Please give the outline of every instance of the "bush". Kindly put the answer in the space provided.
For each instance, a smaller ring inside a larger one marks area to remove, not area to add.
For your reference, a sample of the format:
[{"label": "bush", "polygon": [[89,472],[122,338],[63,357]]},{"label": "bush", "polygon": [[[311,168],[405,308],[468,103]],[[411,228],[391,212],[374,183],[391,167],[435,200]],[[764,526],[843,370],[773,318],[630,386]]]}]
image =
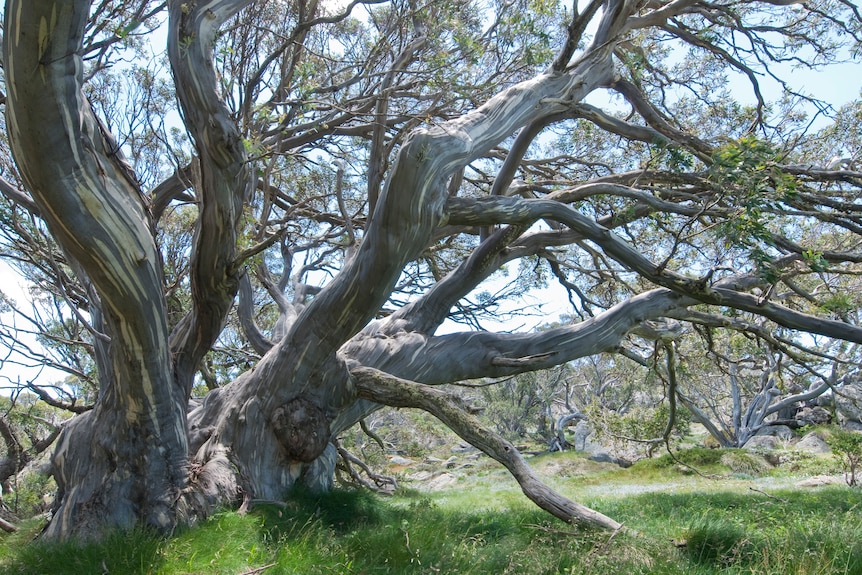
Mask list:
[{"label": "bush", "polygon": [[840,462],[844,469],[846,482],[850,486],[858,486],[856,474],[862,463],[862,433],[847,430],[839,428],[833,428],[830,432],[829,437],[825,440],[832,450],[834,455]]},{"label": "bush", "polygon": [[[640,443],[662,437],[668,424],[670,416],[670,408],[666,403],[654,408],[638,406],[624,413],[603,409],[594,404],[585,410],[589,420],[593,425],[598,439],[609,438],[613,441],[615,448],[620,449],[625,446],[643,449],[648,458],[663,443]],[[674,442],[690,433],[691,414],[685,409],[678,407],[671,438]]]},{"label": "bush", "polygon": [[769,462],[762,457],[758,455],[739,450],[728,450],[720,457],[720,463],[728,467],[733,473],[754,476],[762,475],[771,469]]},{"label": "bush", "polygon": [[666,453],[660,457],[638,461],[634,466],[640,469],[666,469],[674,467],[680,463],[697,468],[702,467],[715,466],[721,463],[721,459],[723,455],[728,450],[717,450],[699,447],[694,447],[675,452],[673,455]]}]

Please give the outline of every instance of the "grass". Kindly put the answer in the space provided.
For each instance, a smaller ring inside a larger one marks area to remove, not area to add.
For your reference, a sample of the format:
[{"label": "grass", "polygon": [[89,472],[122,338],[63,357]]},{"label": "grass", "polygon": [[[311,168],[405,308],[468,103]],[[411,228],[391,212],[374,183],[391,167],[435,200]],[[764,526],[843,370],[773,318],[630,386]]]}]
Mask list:
[{"label": "grass", "polygon": [[0,572],[8,574],[245,574],[478,574],[732,574],[793,575],[862,574],[862,490],[842,486],[762,492],[728,487],[735,484],[688,477],[694,488],[623,496],[613,492],[628,479],[642,480],[645,472],[605,474],[613,488],[600,494],[580,480],[558,479],[556,487],[624,523],[638,534],[577,531],[534,508],[509,483],[498,485],[493,471],[461,482],[455,489],[432,494],[404,491],[386,500],[363,492],[337,491],[324,497],[302,496],[282,506],[258,506],[244,517],[230,511],[218,514],[201,525],[165,539],[143,532],[116,534],[99,543],[80,545],[31,542],[41,526],[31,522],[17,534],[0,536]]}]

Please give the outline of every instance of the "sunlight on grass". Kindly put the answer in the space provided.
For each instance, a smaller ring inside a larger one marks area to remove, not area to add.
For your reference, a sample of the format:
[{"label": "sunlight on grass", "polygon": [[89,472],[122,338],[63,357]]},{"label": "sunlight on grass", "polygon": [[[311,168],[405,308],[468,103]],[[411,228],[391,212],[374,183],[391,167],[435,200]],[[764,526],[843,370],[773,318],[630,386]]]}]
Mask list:
[{"label": "sunlight on grass", "polygon": [[282,505],[259,505],[244,517],[232,512],[221,512],[199,526],[163,539],[139,531],[113,535],[100,543],[87,545],[30,543],[41,525],[30,523],[19,534],[0,536],[0,572],[8,574],[242,574],[259,568],[262,575],[295,574],[449,573],[454,574],[635,574],[639,573],[708,575],[746,573],[772,575],[862,574],[862,491],[839,486],[809,490],[778,490],[768,494],[742,489],[722,490],[723,482],[701,483],[699,492],[686,489],[631,495],[606,493],[583,501],[623,522],[637,534],[580,531],[546,516],[508,485],[476,485],[433,493],[406,491],[386,500],[363,492],[337,491],[325,497],[303,496]]}]

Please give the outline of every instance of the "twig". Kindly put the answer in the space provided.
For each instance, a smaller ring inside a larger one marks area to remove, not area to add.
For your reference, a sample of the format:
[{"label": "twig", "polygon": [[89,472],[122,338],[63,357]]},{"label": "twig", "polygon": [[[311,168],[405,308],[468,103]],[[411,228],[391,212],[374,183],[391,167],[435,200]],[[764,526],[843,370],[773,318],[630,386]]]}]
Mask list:
[{"label": "twig", "polygon": [[584,570],[587,570],[591,565],[594,559],[607,553],[608,548],[618,533],[624,530],[624,526],[620,525],[617,529],[615,529],[603,543],[597,542],[589,552],[586,557],[586,562],[584,566]]},{"label": "twig", "polygon": [[524,526],[526,527],[534,529],[553,534],[571,536],[577,536],[580,534],[575,530],[567,530],[557,529],[535,524],[529,524]]},{"label": "twig", "polygon": [[239,574],[240,575],[256,575],[263,572],[265,570],[277,565],[277,563],[272,563],[266,565],[249,570]]},{"label": "twig", "polygon": [[749,487],[749,490],[759,493],[765,496],[770,499],[776,500],[786,504],[790,503],[788,500],[770,494],[762,490],[753,487]]}]

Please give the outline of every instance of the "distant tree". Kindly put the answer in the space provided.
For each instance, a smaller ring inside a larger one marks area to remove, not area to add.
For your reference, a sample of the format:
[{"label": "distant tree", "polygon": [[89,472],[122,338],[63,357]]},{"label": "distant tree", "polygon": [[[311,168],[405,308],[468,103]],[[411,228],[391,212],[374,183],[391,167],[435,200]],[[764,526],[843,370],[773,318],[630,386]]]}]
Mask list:
[{"label": "distant tree", "polygon": [[777,424],[799,427],[806,425],[806,419],[796,417],[804,407],[814,405],[817,399],[839,384],[845,375],[858,369],[859,358],[854,345],[835,345],[831,351],[832,357],[827,354],[817,355],[826,348],[791,348],[782,344],[772,346],[780,340],[771,333],[763,332],[765,339],[737,334],[725,339],[719,334],[709,334],[706,341],[698,337],[688,343],[680,361],[681,382],[677,392],[678,399],[691,413],[694,420],[702,424],[722,447],[741,447],[762,429]]},{"label": "distant tree", "polygon": [[480,384],[479,391],[484,417],[497,432],[509,439],[530,438],[549,443],[555,438],[554,428],[557,415],[561,412],[571,413],[567,391],[570,387],[571,369],[566,365],[549,369],[526,373],[496,381]]},{"label": "distant tree", "polygon": [[[298,483],[319,490],[330,487],[338,453],[331,440],[383,404],[424,409],[511,469],[527,496],[562,520],[616,529],[619,523],[554,493],[536,478],[517,451],[435,384],[526,373],[604,352],[636,353],[640,331],[668,319],[743,333],[772,332],[783,347],[830,354],[837,340],[862,343],[857,297],[846,291],[860,272],[859,141],[851,110],[838,112],[828,134],[807,130],[811,121],[833,110],[793,86],[794,68],[816,68],[859,56],[861,15],[855,2],[593,0],[566,5],[550,1],[356,0],[346,5],[304,0],[102,0],[6,0],[3,29],[4,112],[0,218],[6,257],[46,294],[43,339],[53,351],[44,356],[72,378],[47,397],[83,411],[64,427],[53,454],[58,504],[45,534],[49,538],[94,537],[110,529],[143,525],[166,531],[241,500],[285,498]],[[525,311],[521,294],[554,281],[568,293],[570,323],[544,331],[483,329],[490,315]],[[729,321],[734,309],[763,319],[758,325]]]}]

